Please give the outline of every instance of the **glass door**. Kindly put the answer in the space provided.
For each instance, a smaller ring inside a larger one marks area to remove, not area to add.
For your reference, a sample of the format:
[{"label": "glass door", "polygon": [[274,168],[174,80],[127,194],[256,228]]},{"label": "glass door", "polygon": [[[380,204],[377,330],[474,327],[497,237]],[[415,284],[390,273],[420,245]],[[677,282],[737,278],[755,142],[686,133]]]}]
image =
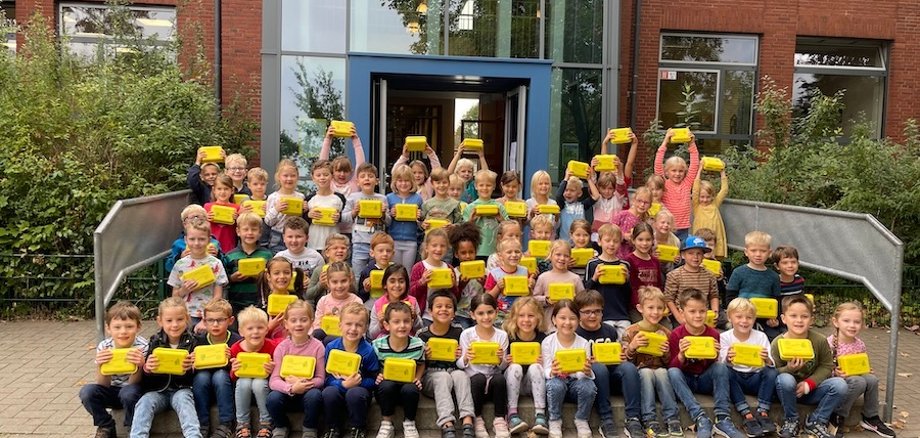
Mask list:
[{"label": "glass door", "polygon": [[[523,172],[524,166],[524,160],[526,124],[526,103],[528,88],[527,86],[522,85],[506,93],[506,101],[504,155],[507,170],[514,170],[519,172]],[[523,183],[527,184],[530,180],[523,175],[521,178]]]}]

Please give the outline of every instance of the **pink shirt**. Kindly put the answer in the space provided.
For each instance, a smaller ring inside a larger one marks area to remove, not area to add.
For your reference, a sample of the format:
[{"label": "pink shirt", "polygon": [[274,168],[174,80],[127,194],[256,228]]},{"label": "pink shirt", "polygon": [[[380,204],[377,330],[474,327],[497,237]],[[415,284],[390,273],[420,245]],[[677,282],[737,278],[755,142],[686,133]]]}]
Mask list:
[{"label": "pink shirt", "polygon": [[691,224],[690,220],[691,210],[691,194],[692,188],[699,166],[699,153],[695,141],[689,146],[690,162],[685,178],[679,183],[675,183],[667,178],[663,165],[665,155],[667,148],[663,146],[658,149],[656,153],[654,168],[655,174],[661,176],[665,179],[665,186],[661,201],[664,207],[668,209],[674,216],[675,226],[678,230],[690,228]]},{"label": "pink shirt", "polygon": [[276,346],[273,355],[273,361],[275,365],[269,380],[269,385],[271,389],[285,394],[289,394],[293,385],[286,381],[280,376],[280,372],[283,359],[286,355],[305,356],[311,356],[316,358],[316,365],[314,371],[314,376],[311,380],[314,388],[322,389],[325,378],[325,349],[323,343],[314,338],[310,337],[304,344],[296,344],[289,338],[283,340]]},{"label": "pink shirt", "polygon": [[354,302],[354,303],[363,304],[363,301],[355,293],[349,293],[345,298],[340,300],[335,298],[330,294],[325,295],[319,299],[316,308],[313,329],[315,330],[321,328],[322,317],[326,315],[338,315],[341,308],[345,306],[346,304]]}]

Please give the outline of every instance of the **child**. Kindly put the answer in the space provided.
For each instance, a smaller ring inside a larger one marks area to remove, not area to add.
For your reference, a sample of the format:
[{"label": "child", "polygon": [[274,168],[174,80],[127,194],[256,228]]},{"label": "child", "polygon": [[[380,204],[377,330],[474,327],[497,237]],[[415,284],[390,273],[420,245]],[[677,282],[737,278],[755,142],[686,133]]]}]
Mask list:
[{"label": "child", "polygon": [[342,419],[347,417],[349,429],[346,436],[354,438],[364,438],[368,411],[377,376],[380,370],[380,365],[373,346],[365,339],[368,317],[368,312],[363,304],[355,302],[345,305],[340,312],[340,329],[343,335],[326,345],[325,356],[328,358],[333,350],[339,350],[357,354],[361,356],[359,371],[350,376],[326,374],[326,386],[322,391],[325,421],[325,425],[330,429],[326,436],[337,437],[342,436],[340,432],[344,426]]},{"label": "child", "polygon": [[268,173],[263,168],[255,167],[248,170],[246,178],[247,182],[247,186],[250,191],[250,199],[254,200],[263,201],[267,199],[266,189],[268,181]]},{"label": "child", "polygon": [[[550,197],[552,186],[552,182],[549,173],[544,170],[539,170],[533,174],[531,181],[531,197],[525,201],[528,209],[528,217],[531,218],[539,214],[538,207],[542,205],[547,205],[558,206],[556,199]],[[557,215],[553,217],[555,221]]]},{"label": "child", "polygon": [[[556,240],[551,244],[549,259],[552,265],[552,270],[540,274],[537,278],[533,291],[533,297],[545,311],[542,320],[547,321],[551,321],[553,308],[555,303],[549,296],[549,289],[551,284],[558,283],[574,284],[574,291],[575,296],[585,290],[582,278],[568,270],[571,260],[571,248],[567,242],[563,240]],[[553,331],[551,326],[548,331]]]},{"label": "child", "polygon": [[[425,350],[426,366],[423,381],[423,391],[427,396],[435,399],[438,418],[437,423],[441,429],[441,438],[456,438],[455,424],[457,417],[454,416],[454,399],[456,399],[456,407],[463,424],[463,438],[474,438],[473,422],[474,408],[470,388],[469,376],[462,370],[458,369],[456,361],[437,361],[431,359],[431,350],[426,346]],[[431,325],[420,330],[417,337],[427,344],[431,338],[444,338],[459,341],[462,329],[452,323],[456,308],[456,299],[449,291],[442,289],[433,292],[428,302],[429,310],[433,319]],[[456,354],[457,359],[461,357],[461,350],[458,346]]]},{"label": "child", "polygon": [[727,278],[731,276],[732,270],[732,263],[727,260],[720,261],[715,259],[714,252],[717,243],[715,233],[711,230],[707,228],[701,228],[696,231],[696,235],[705,241],[707,246],[711,251],[704,254],[704,259],[717,261],[720,265],[719,273],[715,275],[716,282],[719,294],[720,306],[717,323],[717,327],[721,328],[728,322],[727,318],[724,312],[725,307],[730,301],[726,299],[728,282]]},{"label": "child", "polygon": [[[95,361],[97,369],[95,382],[84,385],[80,390],[79,397],[84,407],[90,414],[97,429],[96,436],[100,438],[116,438],[116,423],[106,408],[125,409],[124,426],[130,430],[134,414],[136,404],[142,395],[141,378],[148,342],[144,337],[138,336],[141,326],[141,317],[140,310],[128,301],[119,301],[106,312],[105,321],[107,337],[96,346]],[[100,367],[113,359],[112,348],[130,348],[126,360],[139,368],[132,374],[104,375],[100,372]]]},{"label": "child", "polygon": [[[628,201],[627,192],[627,187],[619,171],[616,176],[609,173],[604,173],[599,177],[596,185],[600,196],[593,208],[593,221],[591,222],[592,234],[592,240],[597,241],[598,237],[597,234],[603,225],[611,223],[615,214],[622,210],[624,206]],[[614,158],[617,165],[617,169],[620,169],[618,158]]]},{"label": "child", "polygon": [[[530,226],[529,240],[542,240],[549,241],[554,240],[554,216],[547,214],[538,214],[531,219]],[[537,273],[530,273],[535,276],[542,273],[550,270],[552,266],[549,260],[541,257],[537,259]],[[524,256],[532,256],[529,251],[524,252]]]},{"label": "child", "polygon": [[299,179],[299,171],[295,163],[288,159],[282,159],[279,163],[274,177],[277,190],[267,197],[266,204],[266,214],[263,221],[270,229],[267,247],[275,254],[285,249],[283,238],[284,227],[289,217],[282,212],[289,206],[285,198],[298,198],[302,200],[305,198],[304,194],[296,190]]},{"label": "child", "polygon": [[683,240],[688,236],[690,227],[691,203],[691,189],[699,169],[699,154],[693,133],[689,145],[690,164],[688,169],[687,164],[683,159],[677,156],[672,156],[665,162],[664,157],[671,139],[674,134],[673,129],[668,129],[661,145],[656,152],[654,168],[654,173],[665,178],[665,184],[661,200],[662,206],[670,211],[674,215],[676,227],[675,233],[679,239]]},{"label": "child", "polygon": [[378,359],[385,368],[387,360],[396,358],[416,361],[415,377],[411,383],[403,383],[384,379],[383,373],[378,374],[376,380],[377,389],[376,397],[380,406],[382,418],[377,438],[394,438],[394,428],[392,420],[397,405],[402,405],[404,414],[403,429],[403,436],[407,438],[418,438],[419,434],[415,422],[419,399],[419,392],[422,387],[421,379],[425,370],[424,353],[425,343],[417,337],[411,335],[418,313],[403,302],[397,301],[387,306],[382,317],[384,329],[388,334],[373,341],[373,346]]},{"label": "child", "polygon": [[[496,242],[500,242],[506,239],[511,239],[520,242],[522,241],[522,227],[520,222],[515,220],[509,220],[500,222],[498,230],[495,236]],[[487,271],[493,269],[499,266],[499,261],[497,253],[493,253],[488,258],[486,264]]]},{"label": "child", "polygon": [[717,194],[711,182],[702,180],[702,166],[700,166],[693,182],[691,198],[692,204],[692,231],[695,235],[700,228],[708,228],[716,234],[716,246],[713,251],[716,259],[721,260],[727,256],[726,235],[725,228],[719,208],[728,193],[728,178],[725,170],[721,170],[721,181],[719,190]]},{"label": "child", "polygon": [[211,228],[211,234],[216,237],[223,252],[227,253],[237,246],[237,238],[234,224],[225,224],[213,222],[212,206],[218,205],[234,209],[233,220],[235,221],[239,213],[239,206],[232,203],[232,197],[234,190],[231,178],[225,174],[220,174],[216,178],[212,188],[212,199],[204,205]]},{"label": "child", "polygon": [[[617,436],[610,399],[610,395],[615,390],[622,393],[625,403],[625,435],[634,438],[642,437],[646,434],[640,421],[640,380],[636,365],[625,359],[625,355],[621,355],[622,360],[619,365],[608,365],[592,362],[592,372],[597,388],[597,396],[595,400],[595,406],[600,419],[600,433],[605,438],[611,438]],[[575,306],[578,310],[578,327],[575,332],[592,344],[617,342],[618,338],[617,330],[613,326],[602,323],[602,314],[605,304],[603,296],[597,290],[588,290],[576,295]]]},{"label": "child", "polygon": [[[387,231],[392,237],[395,242],[395,262],[405,266],[412,266],[416,259],[416,253],[418,241],[418,221],[421,217],[422,199],[417,192],[418,188],[416,184],[412,170],[406,165],[395,167],[392,175],[391,192],[386,197],[390,211],[387,217]],[[411,221],[396,220],[396,204],[408,204],[417,206],[416,215]]]},{"label": "child", "polygon": [[393,304],[399,302],[404,302],[412,313],[412,321],[410,334],[413,334],[422,327],[422,320],[420,308],[415,297],[408,295],[408,288],[409,276],[406,268],[398,264],[392,264],[386,268],[383,274],[382,281],[384,289],[384,294],[374,302],[372,308],[369,335],[370,339],[375,339],[383,337],[389,334],[386,324],[382,324],[384,314],[386,309]]},{"label": "child", "polygon": [[799,256],[796,248],[788,245],[781,245],[774,250],[771,257],[774,267],[778,271],[780,279],[780,296],[784,298],[790,296],[800,295],[804,294],[805,279],[798,273],[799,263]]},{"label": "child", "polygon": [[[268,333],[268,318],[265,312],[251,305],[238,314],[241,339],[230,348],[231,380],[235,382],[234,400],[235,400],[237,426],[236,431],[237,438],[243,438],[250,437],[250,413],[251,401],[254,396],[259,413],[259,430],[256,437],[267,438],[271,436],[272,430],[271,417],[267,408],[267,398],[270,390],[268,386],[268,378],[254,378],[240,377],[235,374],[240,368],[240,363],[237,357],[242,352],[252,352],[272,355],[279,341],[265,337]],[[265,373],[270,377],[276,364],[270,360],[264,366]]]},{"label": "child", "polygon": [[367,265],[363,271],[361,271],[358,277],[358,287],[357,294],[365,303],[384,295],[382,290],[372,291],[370,280],[370,275],[373,270],[383,270],[390,266],[392,258],[394,254],[395,243],[392,237],[388,234],[379,230],[370,238],[370,249],[369,256],[374,262]]},{"label": "child", "polygon": [[[218,299],[223,297],[222,290],[228,283],[228,279],[222,263],[215,257],[208,254],[207,247],[210,235],[210,228],[206,222],[192,221],[184,228],[189,255],[182,258],[174,265],[167,282],[172,288],[172,296],[184,299],[189,314],[193,315],[189,322],[192,330],[199,333],[204,332],[206,328],[201,323],[204,305],[213,298]],[[199,288],[196,280],[184,280],[180,278],[186,273],[203,265],[209,265],[216,278],[214,283]]]},{"label": "child", "polygon": [[[781,318],[789,330],[773,340],[771,346],[771,354],[774,359],[778,375],[776,381],[777,396],[783,408],[784,414],[784,422],[777,433],[780,438],[790,438],[798,436],[799,416],[796,406],[797,402],[818,406],[806,419],[803,432],[821,438],[831,438],[826,426],[834,412],[843,401],[848,393],[847,381],[839,377],[832,377],[834,366],[834,353],[823,335],[810,329],[813,319],[814,306],[805,296],[793,296],[783,300]],[[798,358],[787,361],[780,358],[778,346],[781,339],[806,339],[811,342],[815,355],[814,359],[808,361]]]},{"label": "child", "polygon": [[230,317],[250,305],[259,306],[261,302],[258,287],[258,276],[244,276],[239,271],[239,260],[254,258],[261,258],[268,262],[272,257],[272,253],[268,250],[259,246],[258,242],[261,231],[262,220],[253,213],[242,213],[238,218],[236,223],[240,244],[226,255],[224,262],[229,280],[227,299],[233,307],[230,313]]},{"label": "child", "polygon": [[[332,184],[333,190],[347,198],[353,193],[360,191],[357,174],[352,178],[352,165],[347,156],[339,156],[332,160],[333,179]],[[357,168],[365,164],[365,156],[362,143],[355,129],[352,129],[350,138],[352,143],[355,160],[354,167]],[[330,160],[331,147],[335,132],[330,123],[323,141],[318,159],[321,160]],[[340,232],[347,235],[350,233],[351,226],[338,228]]]},{"label": "child", "polygon": [[466,183],[460,175],[451,172],[448,177],[448,196],[452,199],[456,199],[459,203],[461,214],[468,202],[462,201],[463,194],[466,187]]},{"label": "child", "polygon": [[497,199],[497,202],[503,205],[508,201],[519,202],[524,202],[524,200],[520,198],[520,193],[521,185],[520,174],[516,171],[510,170],[502,173],[500,179],[500,183],[503,196]]},{"label": "child", "polygon": [[[323,254],[326,260],[326,266],[336,262],[347,262],[348,256],[349,241],[344,235],[336,233],[326,238],[326,245]],[[326,272],[322,269],[315,269],[305,293],[305,300],[313,304],[327,292],[327,277]]]},{"label": "child", "polygon": [[651,192],[653,205],[657,203],[662,210],[666,210],[666,208],[662,208],[661,204],[663,195],[665,188],[665,179],[661,175],[653,174],[648,176],[645,185]]},{"label": "child", "polygon": [[[837,436],[842,436],[844,421],[851,413],[852,404],[861,396],[865,397],[860,424],[863,429],[871,431],[885,438],[895,438],[895,432],[883,422],[878,416],[879,384],[879,378],[872,373],[861,375],[848,376],[838,365],[833,372],[835,376],[845,379],[847,386],[847,393],[831,418],[831,424],[837,428]],[[857,336],[863,326],[863,310],[861,305],[855,302],[846,302],[837,306],[832,321],[836,332],[827,339],[836,363],[840,356],[854,354],[867,353],[866,344]]]},{"label": "child", "polygon": [[592,166],[588,171],[587,183],[588,191],[583,191],[583,184],[580,178],[571,176],[570,172],[566,170],[564,179],[560,184],[556,196],[556,202],[563,207],[560,214],[559,233],[559,239],[569,240],[569,228],[574,220],[583,219],[593,222],[593,207],[600,195],[594,182],[595,174]]},{"label": "child", "polygon": [[[292,294],[298,297],[302,297],[303,287],[303,273],[294,267],[289,260],[281,256],[276,256],[267,262],[265,270],[258,282],[259,297],[260,301],[257,307],[267,311],[267,304],[271,295],[287,295]],[[272,317],[268,324],[268,337],[279,341],[287,337],[283,321],[283,312]],[[290,292],[289,287],[293,277],[294,290]]]},{"label": "child", "polygon": [[[745,298],[762,297],[776,299],[780,298],[780,287],[779,276],[776,271],[767,268],[765,264],[771,253],[770,247],[772,239],[769,234],[759,231],[753,231],[745,234],[745,248],[744,253],[749,261],[746,265],[740,266],[733,270],[727,286],[726,299],[730,300],[739,297]],[[758,319],[763,330],[772,341],[780,332],[779,322],[777,318]]]},{"label": "child", "polygon": [[287,219],[283,227],[283,238],[286,249],[277,253],[275,256],[283,257],[291,261],[294,268],[302,271],[307,279],[311,277],[314,270],[321,267],[324,263],[323,257],[314,249],[306,246],[308,241],[309,225],[303,218],[294,216]]},{"label": "child", "polygon": [[[729,366],[731,400],[742,417],[748,437],[776,433],[776,427],[769,414],[776,385],[777,374],[770,350],[770,341],[764,333],[753,328],[756,314],[756,309],[750,301],[744,298],[736,298],[729,303],[727,309],[729,319],[732,324],[732,329],[721,333],[719,359]],[[734,363],[735,351],[732,346],[741,343],[762,347],[760,356],[764,363],[763,367],[754,367]],[[757,395],[758,403],[756,412],[752,412],[747,402],[745,394]]]},{"label": "child", "polygon": [[195,164],[189,167],[187,175],[187,183],[190,190],[191,190],[190,203],[194,204],[201,205],[211,200],[211,189],[217,176],[220,172],[220,166],[215,163],[208,163],[202,164],[201,161],[206,157],[206,153],[199,149],[196,156]]},{"label": "child", "polygon": [[[465,150],[465,146],[462,142],[458,146],[447,170],[449,173],[458,175],[463,185],[462,191],[458,199],[463,202],[470,203],[476,198],[477,189],[475,187],[473,176],[476,171],[474,162],[468,159],[461,157]],[[484,156],[484,148],[476,150],[479,160],[480,172],[489,170],[488,164]],[[493,188],[494,186],[494,176],[493,178]]]},{"label": "child", "polygon": [[[386,196],[373,192],[378,182],[377,169],[373,164],[365,163],[357,167],[357,179],[360,190],[348,195],[346,204],[341,221],[354,223],[351,236],[352,242],[352,267],[355,272],[362,272],[369,261],[370,239],[377,230],[382,232],[389,210]],[[375,218],[360,218],[360,200],[376,200],[382,203],[382,216]]]},{"label": "child", "polygon": [[[638,303],[635,307],[641,315],[641,320],[627,328],[623,340],[626,356],[638,369],[641,388],[642,410],[642,421],[646,430],[658,437],[673,436],[683,436],[683,430],[678,413],[674,392],[668,377],[668,367],[670,360],[670,351],[668,343],[661,344],[660,356],[636,351],[641,347],[648,346],[649,342],[645,332],[657,333],[666,337],[670,335],[670,330],[660,324],[667,308],[664,295],[659,288],[652,286],[642,286],[638,292]],[[655,402],[656,393],[661,404],[662,414],[666,427],[657,421]]]},{"label": "child", "polygon": [[440,167],[432,169],[430,179],[433,190],[434,196],[428,199],[423,203],[421,216],[422,222],[421,228],[426,230],[430,227],[426,221],[429,219],[443,219],[452,224],[461,222],[462,218],[462,212],[459,207],[460,201],[449,194],[450,178],[451,174],[445,169]]},{"label": "child", "polygon": [[[134,419],[130,434],[132,438],[148,437],[155,415],[169,407],[175,410],[179,420],[183,436],[189,438],[202,438],[192,393],[194,355],[192,353],[197,343],[189,330],[189,313],[183,298],[173,296],[162,301],[158,307],[157,324],[160,330],[149,339],[143,366],[143,376],[141,380],[144,394],[138,401],[134,410]],[[184,350],[188,353],[181,365],[184,374],[176,376],[155,373],[159,366],[159,359],[151,353],[157,348],[167,348]]]},{"label": "child", "polygon": [[629,276],[629,282],[631,290],[630,320],[638,322],[643,317],[633,309],[640,310],[639,289],[645,286],[650,286],[661,290],[664,286],[663,278],[658,257],[651,253],[653,246],[653,229],[647,222],[642,222],[633,227],[631,240],[635,249],[623,259],[630,265]]},{"label": "child", "polygon": [[[491,198],[495,185],[496,174],[484,168],[475,174],[475,186],[478,198],[470,203],[463,211],[463,221],[475,223],[479,229],[482,240],[477,250],[477,257],[484,260],[495,251],[495,234],[501,221],[509,219],[503,206]],[[476,207],[481,205],[487,206],[490,205],[497,206],[499,211],[497,215],[493,216],[481,216],[476,213]]]},{"label": "child", "polygon": [[[497,305],[497,314],[495,318],[498,324],[502,322],[505,316],[518,297],[505,295],[505,277],[511,275],[528,277],[528,290],[533,291],[535,274],[530,276],[526,267],[519,265],[522,254],[519,240],[505,239],[498,243],[497,250],[499,261],[499,266],[488,271],[484,287],[486,293],[496,299]],[[471,305],[470,311],[474,310]]]},{"label": "child", "polygon": [[[266,405],[275,427],[271,436],[285,438],[290,425],[287,412],[295,409],[303,412],[303,437],[318,437],[319,418],[323,400],[322,393],[325,377],[325,349],[321,342],[310,336],[314,315],[313,307],[306,301],[298,300],[288,305],[284,313],[284,324],[290,337],[281,341],[275,348],[272,361],[277,365],[272,370],[269,382],[270,390]],[[315,365],[311,379],[294,376],[281,377],[280,370],[285,356],[315,357]]]},{"label": "child", "polygon": [[448,236],[455,258],[454,264],[455,275],[458,279],[459,300],[457,305],[455,321],[463,328],[468,328],[474,325],[469,309],[472,298],[484,292],[483,282],[485,278],[467,278],[460,271],[460,263],[474,261],[476,260],[476,249],[479,245],[481,240],[478,228],[472,223],[462,223],[449,229]]},{"label": "child", "polygon": [[[507,390],[505,378],[501,371],[508,366],[506,354],[509,344],[508,334],[494,326],[498,303],[493,296],[485,293],[473,298],[471,308],[476,325],[463,331],[460,337],[461,356],[457,360],[457,366],[465,370],[470,379],[471,392],[474,404],[475,420],[475,437],[483,438],[488,436],[482,413],[484,403],[489,395],[494,403],[494,418],[493,425],[495,438],[509,438],[510,434],[506,420],[507,410]],[[494,342],[500,344],[497,354],[499,365],[471,364],[475,356],[471,347],[472,343],[477,341]]]},{"label": "child", "polygon": [[[505,357],[509,364],[504,373],[508,395],[508,421],[511,435],[529,430],[538,435],[548,434],[546,412],[546,382],[542,360],[530,365],[523,365],[515,363],[510,351],[510,346],[517,342],[530,342],[542,343],[546,337],[542,310],[540,305],[533,297],[522,297],[515,302],[503,324],[502,328],[508,334],[509,342],[509,354]],[[519,394],[528,394],[532,396],[535,409],[534,427],[530,428],[528,424],[522,420],[518,413]]]},{"label": "child", "polygon": [[[192,204],[185,207],[180,214],[183,230],[171,246],[171,252],[165,261],[165,270],[170,273],[177,260],[188,255],[189,250],[186,244],[185,233],[184,228],[192,221],[197,221],[207,223],[207,213],[201,205]],[[220,250],[220,244],[214,236],[210,236],[210,243],[207,247],[207,253],[219,259],[223,259],[223,254]]]},{"label": "child", "polygon": [[[308,248],[318,251],[323,249],[327,238],[336,232],[336,226],[339,222],[346,200],[342,194],[334,192],[331,187],[332,173],[332,166],[330,162],[325,160],[317,160],[313,165],[311,173],[313,182],[316,186],[316,192],[306,197],[304,217],[310,225],[308,239]],[[332,214],[332,220],[335,225],[316,224],[314,221],[323,217],[322,213],[316,209],[320,207],[331,208],[335,210]]]},{"label": "child", "polygon": [[[746,438],[745,434],[738,430],[734,425],[731,418],[729,373],[725,364],[714,359],[690,359],[685,356],[687,350],[690,346],[690,340],[684,338],[691,336],[707,336],[713,338],[715,351],[719,352],[719,332],[705,324],[708,302],[705,293],[697,289],[689,288],[681,292],[678,300],[683,322],[670,333],[668,340],[671,353],[668,374],[673,389],[695,424],[697,437],[710,437],[714,432],[727,438]],[[694,397],[694,392],[714,395],[715,426]]]},{"label": "child", "polygon": [[619,247],[618,258],[625,258],[635,249],[631,240],[633,227],[640,223],[646,223],[649,219],[648,208],[651,204],[651,196],[649,191],[644,187],[639,187],[634,193],[630,207],[615,214],[611,223],[619,227],[623,235],[623,241]]},{"label": "child", "polygon": [[[232,436],[234,416],[234,396],[233,387],[230,376],[230,364],[224,367],[212,369],[195,370],[192,390],[202,436],[214,436],[224,438]],[[240,340],[241,336],[228,329],[234,322],[232,304],[223,299],[215,299],[207,303],[204,309],[204,321],[208,331],[204,335],[196,336],[196,345],[212,345],[221,344],[226,345],[228,355],[231,346]],[[213,400],[217,401],[219,425],[213,434],[209,434],[210,426],[210,409]]]},{"label": "child", "polygon": [[[432,270],[442,268],[451,269],[452,283],[449,289],[454,296],[458,298],[457,280],[450,264],[443,262],[443,258],[449,243],[447,233],[442,229],[434,229],[427,233],[423,242],[423,260],[413,265],[409,279],[409,294],[415,298],[420,308],[426,309],[427,298],[436,288],[428,287]],[[432,317],[427,311],[422,317],[427,321],[431,321]]]},{"label": "child", "polygon": [[593,289],[599,291],[604,299],[603,322],[616,328],[618,336],[622,336],[623,332],[631,323],[629,317],[629,310],[631,299],[631,288],[628,280],[623,284],[603,284],[599,281],[602,271],[600,266],[605,265],[623,266],[627,271],[631,268],[628,263],[619,259],[617,255],[622,238],[622,233],[616,225],[606,224],[599,229],[600,244],[602,252],[598,257],[589,261],[586,271],[584,283],[586,289]]},{"label": "child", "polygon": [[665,294],[668,301],[669,311],[679,325],[685,323],[683,313],[678,310],[678,299],[685,291],[690,289],[702,291],[706,295],[710,310],[719,313],[719,299],[715,276],[701,266],[705,253],[711,251],[701,238],[690,235],[684,242],[680,249],[680,253],[685,263],[667,274],[665,282]]},{"label": "child", "polygon": [[225,157],[226,174],[232,179],[234,194],[243,194],[249,196],[253,195],[248,186],[246,181],[247,171],[247,159],[241,154],[235,153]]},{"label": "child", "polygon": [[[355,294],[354,281],[354,275],[346,262],[335,262],[330,265],[326,273],[328,280],[328,294],[320,298],[317,305],[313,327],[313,336],[327,344],[332,340],[331,335],[327,341],[327,335],[321,328],[322,318],[327,315],[341,317],[341,310],[350,303],[364,304],[362,300]],[[366,331],[366,324],[362,331]]]},{"label": "child", "polygon": [[[409,163],[409,153],[407,149],[408,145],[404,144],[402,153],[392,168],[391,175],[395,173],[396,168],[402,165],[408,164],[411,169],[415,183],[418,188],[418,193],[424,202],[431,198],[433,194],[432,180],[429,177],[428,167],[420,160],[415,160]],[[431,168],[431,174],[436,169],[442,169],[440,161],[438,156],[432,148],[426,143],[424,154],[428,157]]]},{"label": "child", "polygon": [[[593,247],[591,240],[591,224],[586,220],[574,220],[569,229],[569,234],[571,241],[572,249],[590,249],[594,252],[592,258],[597,257],[597,252]],[[584,278],[586,266],[575,266],[575,260],[570,258],[569,265],[569,270],[579,276],[580,280]]]},{"label": "child", "polygon": [[[631,129],[628,136],[630,140],[626,163],[622,168],[622,173],[625,186],[631,185],[633,176],[634,165],[638,154],[639,146],[639,139]],[[600,148],[601,154],[608,154],[608,149],[611,145],[610,141],[613,137],[613,133],[609,129],[601,143]],[[615,156],[618,172],[620,168],[619,156]],[[591,168],[595,167],[597,163],[592,159]],[[623,187],[624,195],[626,192],[626,187]],[[615,150],[613,153],[616,154]]]},{"label": "child", "polygon": [[560,371],[556,353],[565,349],[584,349],[587,358],[591,357],[591,344],[576,333],[579,309],[572,300],[565,299],[557,302],[553,307],[552,315],[557,331],[544,339],[541,344],[542,365],[545,371],[547,403],[550,411],[549,434],[550,438],[562,438],[562,410],[564,401],[568,400],[577,402],[574,424],[575,423],[578,438],[591,438],[592,434],[588,421],[591,407],[594,403],[598,390],[593,381],[592,360],[585,360],[584,369],[573,374],[564,373]]},{"label": "child", "polygon": [[667,245],[679,248],[682,242],[671,231],[674,227],[673,223],[674,219],[672,214],[668,210],[661,208],[655,216],[652,224],[654,231],[654,243],[656,255],[659,259],[662,271],[665,275],[673,269],[676,264],[680,262],[680,255],[676,256],[674,260],[662,260],[657,254],[657,247],[660,245]]}]

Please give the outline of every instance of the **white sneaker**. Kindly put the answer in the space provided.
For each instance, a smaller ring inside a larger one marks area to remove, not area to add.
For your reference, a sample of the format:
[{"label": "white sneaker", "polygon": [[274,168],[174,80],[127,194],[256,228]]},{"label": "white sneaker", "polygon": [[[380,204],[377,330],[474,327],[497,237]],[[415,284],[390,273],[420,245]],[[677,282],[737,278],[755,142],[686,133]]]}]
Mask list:
[{"label": "white sneaker", "polygon": [[549,438],[562,438],[563,434],[562,433],[562,420],[549,420]]},{"label": "white sneaker", "polygon": [[419,438],[419,433],[417,429],[415,421],[405,420],[403,423],[403,432],[405,438]]},{"label": "white sneaker", "polygon": [[395,434],[394,426],[391,421],[382,420],[380,424],[379,430],[376,438],[394,438]]},{"label": "white sneaker", "polygon": [[486,428],[485,423],[482,417],[476,417],[474,423],[474,428],[475,438],[491,438]]},{"label": "white sneaker", "polygon": [[495,434],[495,438],[510,438],[510,432],[505,418],[501,417],[496,417],[493,422],[493,426]]},{"label": "white sneaker", "polygon": [[574,422],[576,427],[577,433],[577,438],[591,438],[593,435],[589,424],[587,420],[580,420],[576,419]]}]

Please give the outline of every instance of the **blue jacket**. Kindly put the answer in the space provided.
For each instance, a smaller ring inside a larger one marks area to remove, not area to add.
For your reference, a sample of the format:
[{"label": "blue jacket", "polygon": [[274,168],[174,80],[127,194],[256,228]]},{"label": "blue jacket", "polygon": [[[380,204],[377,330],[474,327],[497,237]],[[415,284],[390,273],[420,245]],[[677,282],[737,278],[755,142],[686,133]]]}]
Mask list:
[{"label": "blue jacket", "polygon": [[[376,379],[380,369],[380,364],[373,346],[366,340],[362,338],[359,343],[357,353],[362,357],[359,372],[361,375],[361,381],[360,386],[372,392],[376,386]],[[325,350],[327,360],[332,350],[345,350],[343,338],[339,337],[328,344]],[[343,393],[348,390],[342,384],[343,381],[328,373],[326,375],[326,386],[336,387]]]},{"label": "blue jacket", "polygon": [[[165,260],[165,271],[167,274],[171,272],[175,264],[181,257],[182,252],[186,249],[185,233],[183,230],[174,242],[173,242],[170,255]],[[216,238],[212,235],[210,238],[210,243],[214,245],[217,249],[218,253],[215,257],[219,259],[223,262],[224,260],[224,255],[220,249],[220,245]]]},{"label": "blue jacket", "polygon": [[[395,241],[408,241],[417,242],[419,226],[417,221],[399,221],[388,215],[387,218],[387,231]],[[423,202],[420,195],[416,193],[411,195],[404,199],[399,196],[395,193],[390,193],[386,195],[388,208],[393,208],[397,204],[415,204],[421,212]]]}]

